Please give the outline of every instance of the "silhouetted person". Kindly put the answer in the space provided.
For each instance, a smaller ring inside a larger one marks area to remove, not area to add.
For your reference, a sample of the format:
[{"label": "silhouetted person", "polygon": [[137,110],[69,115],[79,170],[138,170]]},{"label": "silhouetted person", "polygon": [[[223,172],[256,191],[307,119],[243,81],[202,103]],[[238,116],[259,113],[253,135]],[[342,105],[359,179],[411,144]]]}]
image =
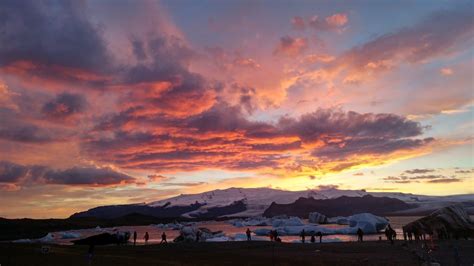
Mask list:
[{"label": "silhouetted person", "polygon": [[303,229],[300,234],[302,243],[305,243],[305,238],[306,234],[304,229]]},{"label": "silhouetted person", "polygon": [[145,244],[147,244],[149,239],[149,235],[147,231],[144,236]]},{"label": "silhouetted person", "polygon": [[199,242],[200,240],[201,235],[201,231],[197,231],[196,236],[196,242]]},{"label": "silhouetted person", "polygon": [[251,241],[251,232],[249,228],[248,227],[246,231],[247,241]]},{"label": "silhouetted person", "polygon": [[273,237],[276,242],[278,238],[279,238],[277,230],[273,230]]},{"label": "silhouetted person", "polygon": [[135,247],[137,238],[137,233],[138,232],[134,231],[133,238],[133,244]]},{"label": "silhouetted person", "polygon": [[270,241],[273,241],[274,239],[274,234],[272,229],[269,233]]},{"label": "silhouetted person", "polygon": [[323,234],[322,233],[318,231],[316,234],[316,236],[319,236],[319,242],[322,243],[322,238]]},{"label": "silhouetted person", "polygon": [[311,243],[315,243],[315,238],[314,234],[312,234],[310,240]]},{"label": "silhouetted person", "polygon": [[89,265],[91,265],[94,254],[94,245],[92,244],[90,244],[88,250],[88,261]]},{"label": "silhouetted person", "polygon": [[164,231],[161,236],[161,240],[160,244],[165,243],[167,243],[167,237]]},{"label": "silhouetted person", "polygon": [[363,242],[363,236],[364,234],[362,229],[360,228],[358,228],[357,232],[358,238],[358,242]]},{"label": "silhouetted person", "polygon": [[393,246],[394,241],[393,240],[393,231],[394,231],[391,227],[389,223],[386,229],[385,228],[385,233],[387,240],[389,240]]}]

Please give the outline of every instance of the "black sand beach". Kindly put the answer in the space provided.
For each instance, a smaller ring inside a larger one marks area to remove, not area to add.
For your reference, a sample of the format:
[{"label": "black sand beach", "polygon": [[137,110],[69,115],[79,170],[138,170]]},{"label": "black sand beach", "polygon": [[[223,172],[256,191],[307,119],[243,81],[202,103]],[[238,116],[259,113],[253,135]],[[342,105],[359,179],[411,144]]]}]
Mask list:
[{"label": "black sand beach", "polygon": [[[50,250],[46,255],[41,252],[42,245],[28,244],[16,244],[0,243],[0,265],[5,266],[33,266],[37,265],[60,266],[105,265],[103,266],[140,265],[419,265],[424,261],[419,258],[424,255],[420,250],[421,243],[405,246],[402,241],[398,241],[392,246],[387,241],[382,242],[307,244],[298,244],[259,242],[186,243],[162,245],[135,246],[95,246],[95,253],[90,265],[87,256],[88,246],[66,246],[50,245]],[[455,265],[454,246],[457,246],[462,265],[472,265],[474,261],[474,241],[445,241],[439,244],[439,250],[429,254],[443,265]]]}]

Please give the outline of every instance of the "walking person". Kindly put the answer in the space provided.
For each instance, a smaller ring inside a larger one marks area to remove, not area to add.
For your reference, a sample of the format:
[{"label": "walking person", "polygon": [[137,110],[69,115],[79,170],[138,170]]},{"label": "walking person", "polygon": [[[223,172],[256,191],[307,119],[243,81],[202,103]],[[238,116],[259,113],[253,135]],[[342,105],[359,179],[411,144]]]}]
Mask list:
[{"label": "walking person", "polygon": [[134,230],[133,239],[133,245],[136,246],[137,234],[136,230],[135,232]]},{"label": "walking person", "polygon": [[144,236],[145,244],[145,246],[148,242],[149,238],[149,234],[147,231]]}]

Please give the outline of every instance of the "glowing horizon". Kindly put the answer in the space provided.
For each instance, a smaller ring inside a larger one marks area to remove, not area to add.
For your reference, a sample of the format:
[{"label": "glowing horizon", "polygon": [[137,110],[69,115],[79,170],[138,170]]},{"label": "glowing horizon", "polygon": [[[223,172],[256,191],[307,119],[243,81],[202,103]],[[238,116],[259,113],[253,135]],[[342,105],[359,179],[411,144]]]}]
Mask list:
[{"label": "glowing horizon", "polygon": [[472,1],[403,2],[394,6],[390,1],[322,2],[288,2],[204,1],[199,6],[188,0],[170,1],[53,1],[45,3],[31,0],[18,1],[0,1],[0,13],[6,18],[0,21],[0,124],[0,198],[4,203],[0,210],[0,217],[66,217],[75,212],[101,205],[147,202],[177,195],[231,187],[266,187],[294,190],[314,189],[325,187],[433,195],[474,194],[474,82],[472,78],[474,43],[473,5]]}]

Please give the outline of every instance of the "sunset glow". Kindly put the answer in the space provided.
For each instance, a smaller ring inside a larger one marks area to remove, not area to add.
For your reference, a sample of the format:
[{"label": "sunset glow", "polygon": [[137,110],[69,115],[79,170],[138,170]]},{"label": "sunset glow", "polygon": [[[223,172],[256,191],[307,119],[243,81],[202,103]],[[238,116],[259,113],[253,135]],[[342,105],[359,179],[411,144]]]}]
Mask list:
[{"label": "sunset glow", "polygon": [[0,217],[67,217],[75,212],[100,205],[148,202],[176,195],[233,187],[267,187],[295,190],[326,188],[363,189],[370,191],[394,191],[431,195],[474,194],[474,63],[473,1],[400,1],[330,1],[298,1],[298,6],[289,1],[201,1],[201,5],[191,5],[191,0],[165,1],[132,0],[80,1],[23,1],[0,1],[0,170]]}]

